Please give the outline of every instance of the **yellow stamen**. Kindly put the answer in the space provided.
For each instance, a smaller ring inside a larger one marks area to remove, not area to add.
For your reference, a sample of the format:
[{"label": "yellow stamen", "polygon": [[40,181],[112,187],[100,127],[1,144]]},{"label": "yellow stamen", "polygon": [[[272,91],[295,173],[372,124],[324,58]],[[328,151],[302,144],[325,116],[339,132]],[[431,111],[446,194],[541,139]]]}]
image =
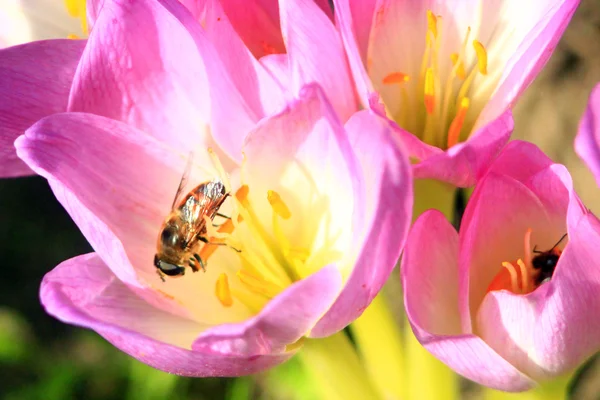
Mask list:
[{"label": "yellow stamen", "polygon": [[507,262],[502,262],[502,266],[507,269],[510,275],[511,279],[511,286],[512,290],[510,290],[514,293],[519,293],[518,283],[517,279],[517,275],[516,271],[514,267],[511,263]]},{"label": "yellow stamen", "polygon": [[427,17],[428,31],[431,32],[434,38],[437,38],[437,18],[433,13],[431,10],[427,10]]},{"label": "yellow stamen", "polygon": [[482,43],[474,39],[473,44],[474,50],[475,50],[478,61],[478,68],[480,73],[484,75],[487,75],[487,63],[488,61],[487,52],[485,48]]},{"label": "yellow stamen", "polygon": [[434,78],[433,69],[431,68],[427,68],[425,78],[425,89],[424,100],[426,108],[428,114],[433,114],[435,107],[435,95]]},{"label": "yellow stamen", "polygon": [[291,213],[288,207],[283,201],[278,193],[274,191],[269,190],[267,194],[267,198],[270,204],[277,215],[284,219],[288,219],[291,217]]},{"label": "yellow stamen", "polygon": [[410,80],[410,76],[401,72],[395,72],[390,74],[383,78],[383,83],[386,84],[396,84],[408,82]]},{"label": "yellow stamen", "polygon": [[74,34],[68,34],[67,37],[67,39],[76,40],[81,39],[80,37]]},{"label": "yellow stamen", "polygon": [[456,75],[459,79],[464,80],[466,77],[466,73],[465,69],[464,64],[459,58],[460,58],[458,53],[452,53],[450,56],[453,65],[456,69]]},{"label": "yellow stamen", "polygon": [[215,290],[216,296],[224,307],[229,307],[233,305],[233,300],[229,286],[227,275],[225,273],[221,273],[216,281]]},{"label": "yellow stamen", "polygon": [[89,33],[87,23],[86,4],[86,0],[65,0],[65,5],[70,16],[80,19],[83,33],[86,35]]},{"label": "yellow stamen", "polygon": [[251,291],[265,296],[268,298],[273,298],[283,291],[283,288],[271,282],[266,280],[261,276],[248,271],[244,269],[242,269],[237,272],[237,275],[241,282],[245,285],[247,289]]},{"label": "yellow stamen", "polygon": [[522,282],[522,293],[528,293],[529,291],[528,273],[527,268],[523,261],[520,259],[517,260],[517,265],[519,266],[521,274]]},{"label": "yellow stamen", "polygon": [[447,144],[449,148],[457,144],[459,140],[461,130],[465,120],[466,114],[469,109],[470,103],[469,99],[465,97],[461,101],[459,109],[456,115],[449,128],[448,135],[448,140]]}]

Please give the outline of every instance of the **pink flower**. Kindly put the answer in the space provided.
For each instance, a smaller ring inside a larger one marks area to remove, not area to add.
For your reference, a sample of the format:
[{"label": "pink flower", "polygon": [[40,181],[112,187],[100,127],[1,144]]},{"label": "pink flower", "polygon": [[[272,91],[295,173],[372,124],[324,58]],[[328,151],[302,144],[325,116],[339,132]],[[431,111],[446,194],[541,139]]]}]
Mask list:
[{"label": "pink flower", "polygon": [[[517,0],[489,1],[457,1],[425,2],[392,0],[384,1],[364,1],[334,0],[336,14],[359,94],[364,105],[374,106],[380,101],[373,91],[378,92],[387,115],[398,124],[411,156],[420,161],[414,168],[415,177],[440,179],[460,186],[470,186],[482,175],[489,163],[510,137],[512,121],[508,112],[524,89],[528,86],[549,58],[577,5],[578,0],[555,0],[547,2],[525,2]],[[494,129],[485,126],[500,117]]]},{"label": "pink flower", "polygon": [[592,91],[587,108],[581,121],[580,120],[579,131],[575,141],[575,149],[577,153],[583,160],[591,171],[600,186],[600,85],[597,85]]},{"label": "pink flower", "polygon": [[571,371],[600,349],[600,323],[596,317],[600,312],[600,263],[597,254],[600,243],[600,221],[583,206],[573,190],[571,178],[564,166],[553,163],[532,144],[516,141],[508,145],[476,188],[467,208],[458,233],[438,211],[427,211],[416,221],[409,235],[402,263],[402,279],[405,291],[406,311],[416,337],[431,353],[459,373],[474,381],[493,388],[510,391],[526,390],[537,383]]},{"label": "pink flower", "polygon": [[[230,157],[240,159],[239,148],[246,134],[259,120],[280,110],[308,83],[315,82],[321,85],[343,122],[358,108],[341,39],[328,17],[315,3],[298,0],[282,0],[280,10],[286,54],[272,54],[257,60],[244,44],[232,26],[217,0],[210,0],[202,3],[188,2],[189,11],[173,0],[164,0],[155,5],[133,4],[118,0],[89,1],[87,13],[91,33],[88,41],[59,41],[37,42],[0,51],[0,153],[6,156],[0,162],[0,176],[18,176],[31,172],[16,159],[12,145],[14,139],[40,118],[61,111],[91,112],[111,118],[120,119],[146,129],[158,119],[168,120],[171,129],[179,129],[181,119],[189,118],[190,108],[165,110],[157,115],[147,115],[143,102],[171,104],[159,91],[164,83],[171,88],[166,94],[203,104],[203,115],[196,115],[199,130],[210,129],[221,147]],[[178,74],[180,86],[173,87],[164,80],[167,74]],[[157,24],[156,35],[131,24]],[[171,130],[160,132],[149,129],[158,135],[170,134]],[[38,86],[45,90],[32,90]],[[149,89],[154,95],[145,94]]]},{"label": "pink flower", "polygon": [[[69,98],[69,112],[51,115],[34,124],[15,143],[18,155],[37,173],[47,178],[57,198],[68,211],[96,252],[64,261],[43,279],[41,301],[48,312],[65,322],[93,329],[120,349],[146,363],[168,372],[193,376],[228,376],[248,374],[276,365],[292,356],[302,346],[302,337],[324,337],[340,330],[362,313],[384,283],[399,256],[410,221],[412,202],[410,165],[385,121],[367,111],[356,113],[344,124],[318,85],[305,86],[280,112],[253,124],[259,113],[240,96],[231,98],[235,85],[227,70],[215,71],[219,58],[201,57],[198,50],[211,49],[195,19],[175,2],[105,2],[93,27],[76,73]],[[207,222],[207,240],[225,245],[200,245],[195,252],[206,266],[206,272],[192,273],[189,267],[181,277],[158,276],[154,261],[159,236],[164,244],[162,230],[191,150],[194,164],[184,194],[202,182],[218,179],[231,194],[219,210],[231,219],[215,218],[218,228]],[[254,106],[266,104],[255,98]]]}]

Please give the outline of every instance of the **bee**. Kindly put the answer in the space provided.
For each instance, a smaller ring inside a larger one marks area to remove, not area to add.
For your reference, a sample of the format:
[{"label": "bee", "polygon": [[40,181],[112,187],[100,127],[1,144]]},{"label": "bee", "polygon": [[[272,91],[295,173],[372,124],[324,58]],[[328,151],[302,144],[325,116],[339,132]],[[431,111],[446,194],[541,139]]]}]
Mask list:
[{"label": "bee", "polygon": [[[182,196],[192,164],[188,163],[178,188],[169,214],[161,227],[157,242],[157,251],[154,257],[154,265],[161,280],[165,281],[164,276],[179,277],[184,275],[187,265],[195,272],[199,270],[198,265],[205,272],[205,263],[198,254],[200,246],[208,243],[206,222],[211,221],[218,215],[224,218],[229,218],[217,212],[229,195],[223,183],[218,178],[200,184],[186,194]],[[210,243],[217,245],[224,245],[224,243]]]},{"label": "bee", "polygon": [[535,246],[532,252],[536,255],[531,262],[534,269],[539,271],[538,275],[534,279],[535,286],[538,286],[545,282],[550,280],[556,267],[561,254],[562,254],[562,250],[557,247],[565,238],[568,234],[564,234],[560,239],[550,250],[544,251],[538,251]]}]

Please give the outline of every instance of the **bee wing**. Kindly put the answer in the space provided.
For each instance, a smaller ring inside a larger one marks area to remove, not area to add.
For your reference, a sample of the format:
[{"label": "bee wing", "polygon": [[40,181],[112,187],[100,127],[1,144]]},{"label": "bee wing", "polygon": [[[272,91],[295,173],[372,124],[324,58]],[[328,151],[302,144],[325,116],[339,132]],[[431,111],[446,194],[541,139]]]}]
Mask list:
[{"label": "bee wing", "polygon": [[187,236],[191,242],[206,234],[206,223],[205,216],[212,220],[227,197],[228,196],[222,183],[216,179],[199,185],[189,196],[184,207],[182,207],[182,218],[186,223]]},{"label": "bee wing", "polygon": [[184,171],[182,176],[171,207],[171,210],[174,210],[182,200],[185,194],[184,189],[188,183],[189,178],[193,162],[193,154],[194,153],[190,152],[188,158]]}]

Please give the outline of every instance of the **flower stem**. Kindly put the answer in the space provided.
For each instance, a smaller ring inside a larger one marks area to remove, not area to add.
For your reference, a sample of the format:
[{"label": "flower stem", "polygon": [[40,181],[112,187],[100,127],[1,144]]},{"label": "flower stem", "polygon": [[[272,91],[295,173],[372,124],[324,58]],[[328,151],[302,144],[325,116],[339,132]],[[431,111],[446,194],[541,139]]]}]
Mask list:
[{"label": "flower stem", "polygon": [[381,398],[392,400],[393,399],[405,399],[405,364],[403,349],[401,330],[389,309],[384,295],[380,293],[360,317],[351,324],[350,328],[356,341],[359,352],[369,376]]},{"label": "flower stem", "polygon": [[324,400],[350,400],[379,399],[369,380],[356,352],[352,344],[344,332],[339,332],[331,336],[321,339],[308,339],[299,353],[299,358],[308,374]]},{"label": "flower stem", "polygon": [[443,182],[429,179],[414,179],[414,200],[413,221],[425,211],[429,209],[436,209],[441,211],[451,222],[454,214],[454,203],[456,191],[455,187]]},{"label": "flower stem", "polygon": [[452,370],[429,353],[417,340],[411,330],[410,325],[407,321],[406,326],[406,356],[408,363],[407,374],[407,400],[436,399],[460,399],[460,391],[458,377]]}]

